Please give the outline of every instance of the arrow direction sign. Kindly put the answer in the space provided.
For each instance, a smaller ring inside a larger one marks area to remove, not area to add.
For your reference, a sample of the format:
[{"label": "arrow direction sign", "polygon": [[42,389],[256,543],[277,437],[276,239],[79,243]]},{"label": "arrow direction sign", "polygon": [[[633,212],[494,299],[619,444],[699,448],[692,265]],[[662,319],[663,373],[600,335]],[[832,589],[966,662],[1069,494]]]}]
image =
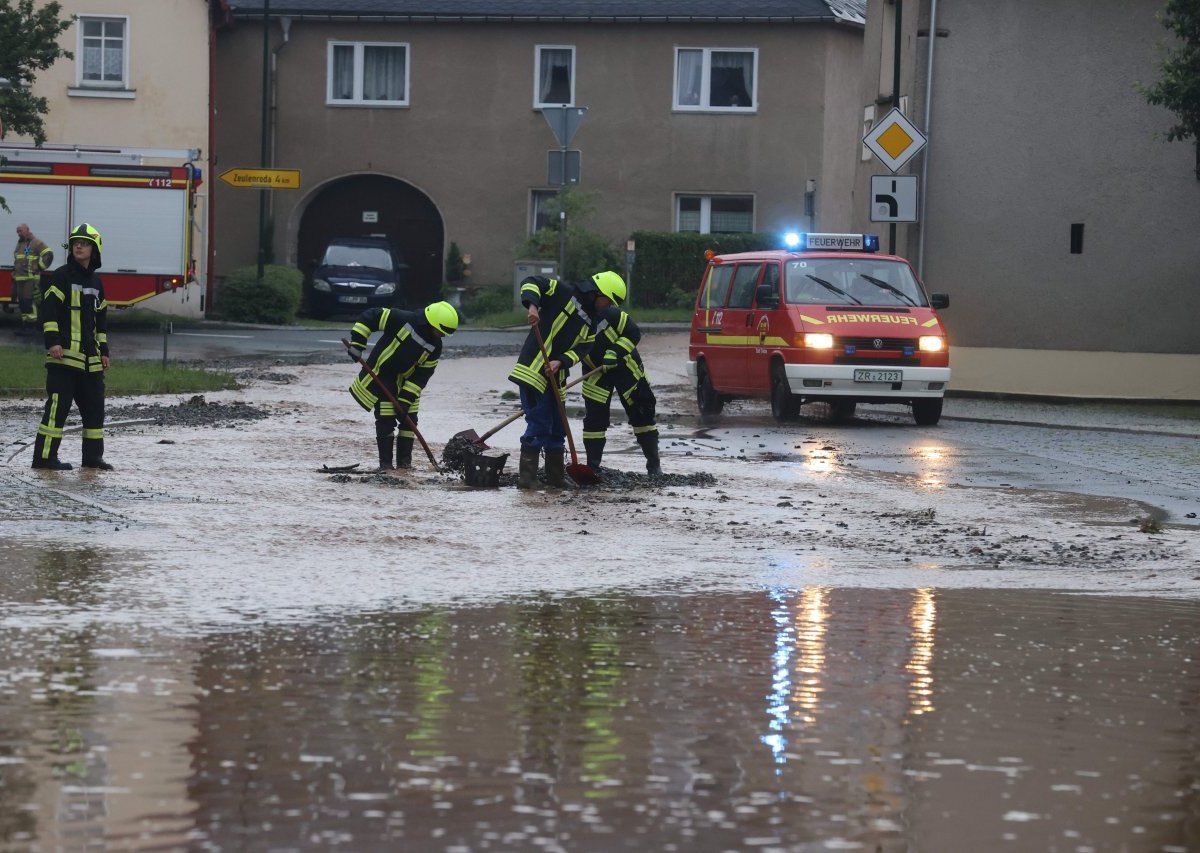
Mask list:
[{"label": "arrow direction sign", "polygon": [[587,107],[543,107],[542,111],[543,115],[555,136],[561,148],[568,148],[587,111]]},{"label": "arrow direction sign", "polygon": [[878,175],[871,178],[871,195],[870,222],[906,222],[911,223],[917,221],[917,175]]},{"label": "arrow direction sign", "polygon": [[300,170],[294,169],[232,168],[226,171],[219,176],[221,180],[234,187],[261,189],[300,189]]},{"label": "arrow direction sign", "polygon": [[926,145],[927,139],[903,114],[900,110],[894,108],[864,136],[862,142],[870,151],[894,173],[898,171],[917,153]]}]

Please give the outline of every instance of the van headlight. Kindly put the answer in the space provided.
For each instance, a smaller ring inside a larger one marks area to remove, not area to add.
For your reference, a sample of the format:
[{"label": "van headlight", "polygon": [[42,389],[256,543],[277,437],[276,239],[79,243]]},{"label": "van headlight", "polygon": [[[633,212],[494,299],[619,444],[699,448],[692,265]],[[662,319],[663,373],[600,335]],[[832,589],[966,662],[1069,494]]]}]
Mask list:
[{"label": "van headlight", "polygon": [[385,283],[378,286],[375,291],[376,295],[380,296],[392,294],[395,290],[395,283]]},{"label": "van headlight", "polygon": [[805,333],[804,338],[804,346],[813,349],[831,349],[833,346],[833,335],[826,333]]},{"label": "van headlight", "polygon": [[919,349],[924,352],[942,352],[945,348],[945,339],[940,336],[921,336],[919,339]]},{"label": "van headlight", "polygon": [[313,284],[313,290],[321,292],[331,292],[332,288],[328,281],[321,279],[314,279]]}]

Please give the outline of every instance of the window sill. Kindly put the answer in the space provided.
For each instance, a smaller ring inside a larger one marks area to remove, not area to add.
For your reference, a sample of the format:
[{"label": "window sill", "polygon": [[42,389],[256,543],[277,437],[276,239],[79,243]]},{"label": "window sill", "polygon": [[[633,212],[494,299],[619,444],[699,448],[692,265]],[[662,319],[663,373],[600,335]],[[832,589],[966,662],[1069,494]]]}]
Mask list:
[{"label": "window sill", "polygon": [[134,99],[136,95],[136,90],[119,88],[83,87],[68,87],[67,94],[71,97],[80,97],[122,99]]},{"label": "window sill", "polygon": [[672,112],[678,114],[726,115],[755,115],[759,111],[754,107],[736,108],[724,107],[711,107],[673,106]]},{"label": "window sill", "polygon": [[326,100],[326,106],[340,108],[374,108],[397,109],[406,109],[410,107],[409,102],[375,101]]}]

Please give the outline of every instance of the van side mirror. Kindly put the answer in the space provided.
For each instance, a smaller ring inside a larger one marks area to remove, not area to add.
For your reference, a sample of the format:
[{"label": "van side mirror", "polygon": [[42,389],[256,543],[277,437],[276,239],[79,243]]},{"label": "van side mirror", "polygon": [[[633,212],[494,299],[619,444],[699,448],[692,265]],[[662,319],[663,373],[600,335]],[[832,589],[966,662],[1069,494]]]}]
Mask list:
[{"label": "van side mirror", "polygon": [[935,309],[943,309],[948,308],[950,301],[948,294],[942,293],[934,293],[930,295],[930,305]]},{"label": "van side mirror", "polygon": [[769,284],[760,284],[756,290],[756,301],[759,308],[774,308],[778,306],[779,302],[779,296],[778,289],[775,285]]}]

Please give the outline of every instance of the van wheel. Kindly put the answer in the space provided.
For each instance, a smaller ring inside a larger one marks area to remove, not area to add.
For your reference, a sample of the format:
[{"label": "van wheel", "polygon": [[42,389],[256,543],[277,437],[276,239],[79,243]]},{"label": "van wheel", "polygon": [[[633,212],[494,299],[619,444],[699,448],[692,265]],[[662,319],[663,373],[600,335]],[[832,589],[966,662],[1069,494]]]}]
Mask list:
[{"label": "van wheel", "polygon": [[829,402],[831,420],[838,422],[847,422],[853,420],[856,412],[856,400],[837,400]]},{"label": "van wheel", "polygon": [[943,404],[943,398],[935,398],[933,399],[917,399],[912,401],[912,411],[916,424],[923,426],[932,426],[938,423],[942,412]]},{"label": "van wheel", "polygon": [[770,397],[772,413],[776,420],[783,422],[795,420],[799,414],[801,402],[799,397],[791,393],[784,368],[782,364],[776,363],[772,368]]},{"label": "van wheel", "polygon": [[723,411],[724,399],[716,392],[711,383],[706,366],[702,363],[697,366],[697,378],[696,395],[699,412],[703,415],[718,415]]}]

